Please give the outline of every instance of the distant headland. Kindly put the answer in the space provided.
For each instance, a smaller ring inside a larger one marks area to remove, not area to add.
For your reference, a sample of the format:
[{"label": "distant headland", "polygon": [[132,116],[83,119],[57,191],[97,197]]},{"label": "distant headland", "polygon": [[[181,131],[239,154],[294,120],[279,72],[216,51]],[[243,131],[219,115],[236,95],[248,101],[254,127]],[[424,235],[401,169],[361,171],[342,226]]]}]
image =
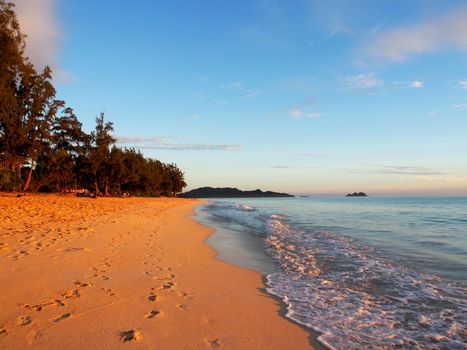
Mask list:
[{"label": "distant headland", "polygon": [[347,197],[368,197],[366,196],[368,195],[363,192],[353,192],[355,193],[350,193],[345,196]]},{"label": "distant headland", "polygon": [[247,191],[243,191],[236,188],[222,188],[202,187],[184,193],[178,194],[178,197],[187,198],[261,198],[284,197],[293,197],[295,196],[285,193],[280,193],[269,191],[264,192],[259,189],[255,190]]}]

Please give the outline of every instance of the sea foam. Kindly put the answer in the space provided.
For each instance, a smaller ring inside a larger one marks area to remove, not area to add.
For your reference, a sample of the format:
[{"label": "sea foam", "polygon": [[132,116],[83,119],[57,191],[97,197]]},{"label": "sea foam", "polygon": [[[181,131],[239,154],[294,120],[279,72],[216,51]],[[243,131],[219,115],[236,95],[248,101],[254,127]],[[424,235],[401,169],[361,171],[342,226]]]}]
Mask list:
[{"label": "sea foam", "polygon": [[287,306],[287,317],[321,333],[319,340],[329,348],[342,349],[391,349],[395,348],[412,349],[466,349],[467,333],[467,289],[459,284],[442,282],[438,277],[409,270],[382,258],[376,249],[357,244],[350,238],[325,231],[312,231],[293,226],[280,215],[271,215],[268,222],[267,250],[280,266],[276,272],[267,276],[268,292],[282,298]]}]

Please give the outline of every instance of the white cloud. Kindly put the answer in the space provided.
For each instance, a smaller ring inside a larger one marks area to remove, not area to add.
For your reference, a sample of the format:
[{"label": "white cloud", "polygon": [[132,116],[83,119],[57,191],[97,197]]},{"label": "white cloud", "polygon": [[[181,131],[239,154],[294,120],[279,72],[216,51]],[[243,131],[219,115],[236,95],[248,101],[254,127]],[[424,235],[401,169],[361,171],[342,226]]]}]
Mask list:
[{"label": "white cloud", "polygon": [[192,115],[192,119],[201,119],[201,115],[197,113],[196,113]]},{"label": "white cloud", "polygon": [[249,89],[251,90],[247,90],[245,96],[246,97],[251,99],[256,97],[261,94],[261,91],[257,89]]},{"label": "white cloud", "polygon": [[362,89],[369,89],[381,87],[384,85],[384,81],[376,76],[376,74],[372,73],[362,74],[351,76],[344,77],[341,81],[347,89],[355,90]]},{"label": "white cloud", "polygon": [[392,165],[376,164],[364,163],[360,165],[365,168],[361,169],[345,169],[351,173],[371,173],[391,175],[391,174],[398,175],[410,175],[433,176],[443,175],[446,173],[438,171],[438,170],[416,165]]},{"label": "white cloud", "polygon": [[453,175],[443,176],[433,175],[435,176],[425,175],[422,175],[414,177],[418,180],[425,181],[431,181],[452,182],[466,182],[467,180],[467,176],[457,176]]},{"label": "white cloud", "polygon": [[464,6],[442,17],[435,19],[387,31],[377,35],[374,40],[370,43],[369,48],[370,53],[373,57],[386,59],[401,62],[406,61],[411,55],[433,52],[445,49],[455,49],[463,51],[467,50],[467,18],[467,7]]},{"label": "white cloud", "polygon": [[463,80],[459,81],[459,86],[463,89],[467,89],[467,80]]},{"label": "white cloud", "polygon": [[174,150],[223,150],[230,151],[239,149],[243,146],[234,144],[210,144],[188,143],[182,143],[174,142],[173,139],[183,139],[188,137],[186,136],[162,137],[154,136],[156,137],[151,137],[129,136],[121,135],[116,137],[119,144],[132,146],[138,149]]},{"label": "white cloud", "polygon": [[410,83],[410,87],[415,89],[419,89],[424,87],[424,82],[422,81],[415,80]]},{"label": "white cloud", "polygon": [[255,89],[247,88],[243,82],[239,81],[234,81],[236,82],[229,82],[222,85],[223,88],[236,90],[240,91],[244,93],[244,97],[252,99],[256,97],[262,93],[259,89]]},{"label": "white cloud", "polygon": [[320,119],[321,117],[321,113],[317,112],[313,112],[311,113],[307,113],[306,117],[309,119]]},{"label": "white cloud", "polygon": [[314,119],[312,120],[320,119],[321,117],[321,113],[317,112],[311,112],[305,113],[300,109],[295,107],[288,110],[288,115],[294,119]]},{"label": "white cloud", "polygon": [[26,54],[38,70],[42,70],[47,65],[51,66],[54,78],[62,82],[68,82],[74,79],[72,75],[64,70],[60,65],[58,57],[60,44],[63,30],[60,26],[56,10],[57,5],[55,0],[13,0],[16,6],[16,11],[21,28],[21,31],[27,35],[26,42]]},{"label": "white cloud", "polygon": [[453,108],[460,109],[467,109],[467,103],[461,103],[463,104],[459,104],[453,105]]},{"label": "white cloud", "polygon": [[432,111],[428,113],[428,116],[432,117],[436,116],[437,112],[436,111]]},{"label": "white cloud", "polygon": [[288,111],[290,117],[294,118],[295,119],[301,119],[303,115],[303,113],[300,109],[294,108],[293,108]]}]

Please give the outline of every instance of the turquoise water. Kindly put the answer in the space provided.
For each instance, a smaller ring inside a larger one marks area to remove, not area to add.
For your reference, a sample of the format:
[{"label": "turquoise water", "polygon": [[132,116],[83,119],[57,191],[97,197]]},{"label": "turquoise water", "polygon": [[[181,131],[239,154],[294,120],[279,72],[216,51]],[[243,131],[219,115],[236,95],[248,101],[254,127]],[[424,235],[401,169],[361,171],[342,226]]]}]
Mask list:
[{"label": "turquoise water", "polygon": [[[346,349],[371,348],[380,349],[402,348],[407,349],[427,348],[434,349],[467,349],[467,197],[300,197],[296,198],[210,200],[201,210],[204,222],[216,228],[227,238],[261,241],[260,245],[245,245],[245,250],[257,250],[259,262],[269,259],[273,263],[263,272],[267,275],[269,292],[282,298],[288,306],[288,317],[322,333],[319,340],[329,348]],[[242,255],[238,255],[237,262],[242,265]]]}]

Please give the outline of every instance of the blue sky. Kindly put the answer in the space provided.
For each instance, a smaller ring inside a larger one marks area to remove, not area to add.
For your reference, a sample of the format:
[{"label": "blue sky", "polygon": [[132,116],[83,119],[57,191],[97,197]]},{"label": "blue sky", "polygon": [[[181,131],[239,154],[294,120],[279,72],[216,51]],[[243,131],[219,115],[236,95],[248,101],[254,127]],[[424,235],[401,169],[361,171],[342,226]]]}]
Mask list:
[{"label": "blue sky", "polygon": [[28,53],[37,67],[47,63],[53,66],[58,96],[66,100],[89,131],[93,126],[94,119],[102,110],[113,123],[120,145],[137,147],[149,157],[175,163],[185,171],[189,188],[204,186],[233,186],[245,189],[258,188],[307,194],[339,194],[356,191],[365,191],[372,194],[467,194],[467,4],[463,1],[435,0],[379,1],[282,1],[278,0],[248,1],[90,1],[16,0],[20,21],[28,36]]}]

